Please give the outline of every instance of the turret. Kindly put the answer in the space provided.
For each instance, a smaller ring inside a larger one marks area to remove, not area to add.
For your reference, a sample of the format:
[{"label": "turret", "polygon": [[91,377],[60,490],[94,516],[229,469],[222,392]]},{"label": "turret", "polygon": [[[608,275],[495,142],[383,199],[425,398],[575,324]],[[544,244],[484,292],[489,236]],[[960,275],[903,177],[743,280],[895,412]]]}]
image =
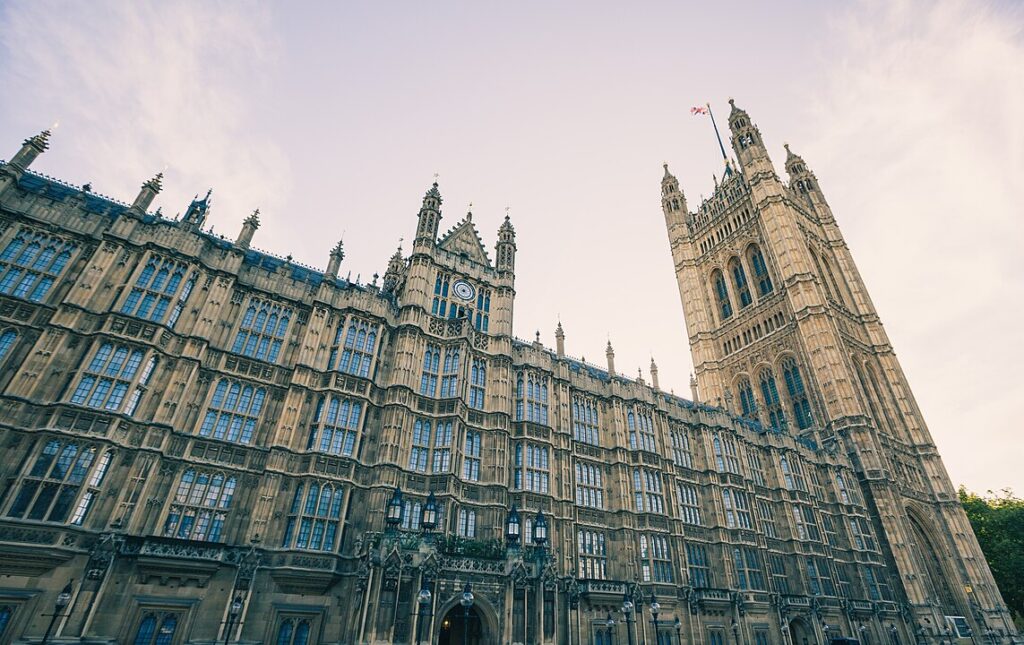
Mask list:
[{"label": "turret", "polygon": [[418,223],[415,244],[425,243],[431,245],[436,244],[441,216],[440,206],[442,201],[437,182],[434,182],[423,198],[422,205],[418,215]]},{"label": "turret", "polygon": [[51,134],[50,130],[45,130],[40,133],[24,141],[21,149],[14,156],[10,161],[9,165],[13,166],[19,171],[27,170],[39,154],[47,150],[49,146],[48,141]]},{"label": "turret", "polygon": [[251,243],[253,237],[260,224],[259,219],[259,210],[257,207],[253,213],[244,220],[240,233],[235,243],[240,249],[248,249]]},{"label": "turret", "polygon": [[660,389],[659,384],[658,370],[657,366],[653,357],[652,356],[650,366],[650,370],[652,383],[652,387],[656,390]]},{"label": "turret", "polygon": [[163,173],[160,172],[142,185],[138,194],[131,206],[130,210],[138,214],[145,214],[153,201],[162,188],[162,181]]},{"label": "turret", "polygon": [[606,354],[608,369],[608,371],[611,376],[615,376],[615,366],[614,362],[615,354],[609,339],[606,349]]},{"label": "turret", "polygon": [[688,214],[685,194],[680,190],[678,180],[670,172],[667,164],[663,164],[664,172],[661,184],[662,204],[667,226],[671,235],[671,230],[674,226],[684,224]]},{"label": "turret", "polygon": [[212,189],[210,189],[204,198],[200,200],[197,195],[193,200],[181,221],[180,226],[187,230],[201,230],[205,222],[211,203],[211,199]]},{"label": "turret", "polygon": [[790,187],[795,193],[813,206],[826,203],[815,175],[807,166],[806,162],[798,155],[792,152],[787,142],[784,146],[787,154],[785,166],[790,179]]},{"label": "turret", "polygon": [[689,382],[691,391],[691,398],[694,403],[700,403],[698,385],[695,375],[691,373]]},{"label": "turret", "polygon": [[511,224],[509,216],[506,214],[505,219],[498,232],[498,240],[496,246],[496,267],[498,271],[514,272],[516,246],[515,243],[515,233],[514,228]]},{"label": "turret", "polygon": [[729,116],[729,126],[732,133],[732,146],[737,156],[741,168],[745,175],[752,180],[760,173],[774,174],[774,170],[758,129],[751,121],[749,115],[743,110],[735,106],[734,100],[730,98],[729,102],[731,109]]},{"label": "turret", "polygon": [[400,290],[402,282],[405,278],[406,266],[402,253],[402,248],[400,244],[390,259],[387,270],[384,277],[383,290],[386,293],[394,293]]},{"label": "turret", "polygon": [[559,320],[555,331],[556,345],[556,350],[557,356],[561,357],[565,355],[565,335],[561,324]]},{"label": "turret", "polygon": [[330,252],[328,265],[325,274],[332,279],[337,279],[340,265],[344,257],[343,245],[343,241],[339,240]]}]

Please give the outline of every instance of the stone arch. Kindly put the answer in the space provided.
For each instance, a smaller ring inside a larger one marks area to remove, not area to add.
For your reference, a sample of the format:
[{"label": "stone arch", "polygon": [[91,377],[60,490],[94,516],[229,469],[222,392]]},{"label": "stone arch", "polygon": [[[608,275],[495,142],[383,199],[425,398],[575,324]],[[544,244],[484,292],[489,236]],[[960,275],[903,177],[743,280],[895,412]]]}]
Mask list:
[{"label": "stone arch", "polygon": [[[476,643],[480,645],[498,642],[502,640],[497,610],[481,592],[474,590],[474,603],[471,610],[471,621],[476,620],[479,626]],[[442,643],[442,633],[445,629],[446,620],[453,620],[461,617],[463,612],[460,602],[462,591],[461,585],[456,588],[456,592],[437,608],[431,631],[432,636],[431,643]],[[454,641],[454,645],[462,645],[461,636]],[[474,642],[471,638],[470,643]]]},{"label": "stone arch", "polygon": [[911,541],[909,552],[914,555],[917,565],[918,573],[923,582],[927,603],[937,603],[944,615],[960,615],[964,614],[960,607],[960,599],[949,582],[960,578],[947,566],[948,552],[943,543],[942,536],[938,535],[926,512],[915,504],[908,504],[905,510],[910,530],[908,536]]},{"label": "stone arch", "polygon": [[817,639],[813,627],[802,617],[794,617],[788,621],[788,626],[787,630],[789,637],[789,641],[790,645],[817,645]]}]

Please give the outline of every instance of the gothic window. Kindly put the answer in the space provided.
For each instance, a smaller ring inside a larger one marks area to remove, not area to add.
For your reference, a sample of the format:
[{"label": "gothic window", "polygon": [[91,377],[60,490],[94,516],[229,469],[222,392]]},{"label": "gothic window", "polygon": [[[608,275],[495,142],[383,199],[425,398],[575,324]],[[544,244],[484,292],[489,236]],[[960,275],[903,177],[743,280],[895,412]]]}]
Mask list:
[{"label": "gothic window", "polygon": [[638,449],[650,452],[656,452],[656,445],[653,418],[651,411],[646,409],[637,407],[636,409],[630,409],[627,413],[627,424],[629,435],[630,448],[636,450]]},{"label": "gothic window", "polygon": [[479,481],[480,477],[481,456],[481,446],[482,436],[480,432],[467,430],[465,437],[463,468],[463,478],[470,481]]},{"label": "gothic window", "polygon": [[98,451],[96,447],[54,440],[46,442],[30,469],[24,474],[17,493],[7,513],[8,517],[61,523],[68,521],[73,525],[83,524],[97,497],[113,456],[113,451],[106,451],[97,459]]},{"label": "gothic window", "polygon": [[775,430],[780,432],[786,430],[786,418],[783,410],[775,380],[774,375],[771,369],[765,368],[761,373],[759,378],[761,391],[768,417],[770,427]]},{"label": "gothic window", "polygon": [[142,616],[132,641],[133,645],[171,645],[174,641],[175,634],[181,618],[180,614],[174,612],[158,611],[145,611]]},{"label": "gothic window", "polygon": [[359,430],[362,402],[332,396],[328,398],[322,396],[318,401],[306,449],[344,456],[352,456],[355,451]]},{"label": "gothic window", "polygon": [[685,428],[677,427],[670,430],[670,437],[672,448],[673,463],[677,466],[688,468],[692,468],[692,453],[688,434]]},{"label": "gothic window", "polygon": [[604,509],[604,493],[602,475],[602,470],[600,465],[580,461],[576,461],[575,465],[576,485],[576,505],[599,509]]},{"label": "gothic window", "polygon": [[742,309],[751,304],[752,300],[744,268],[738,258],[734,257],[729,262],[729,270],[733,278],[734,284],[739,300],[739,308]]},{"label": "gothic window", "polygon": [[840,501],[844,504],[852,504],[851,496],[842,473],[837,473],[835,477],[836,484],[839,491],[839,495]]},{"label": "gothic window", "polygon": [[486,333],[489,327],[489,311],[491,296],[490,290],[485,288],[478,288],[476,313],[475,314],[474,325],[477,330]]},{"label": "gothic window", "polygon": [[[139,397],[133,395],[125,402],[126,396],[137,376],[144,354],[142,350],[105,342],[101,344],[80,378],[69,400],[74,404],[123,413],[130,415],[135,411]],[[143,378],[139,378],[138,385],[144,388],[155,366],[156,358],[152,356],[143,371]]]},{"label": "gothic window", "polygon": [[766,590],[764,575],[760,562],[760,558],[756,549],[748,547],[739,547],[733,549],[734,568],[737,580],[737,588],[741,590],[755,590],[762,591]]},{"label": "gothic window", "polygon": [[597,404],[594,400],[582,395],[574,394],[572,408],[574,435],[577,441],[597,446],[599,442],[599,421]]},{"label": "gothic window", "polygon": [[215,388],[199,431],[200,436],[244,444],[252,443],[257,425],[266,397],[266,389],[221,377]]},{"label": "gothic window", "polygon": [[445,349],[441,382],[440,398],[452,398],[458,396],[459,392],[458,388],[460,368],[460,351],[458,347],[451,346]]},{"label": "gothic window", "polygon": [[817,542],[821,542],[821,534],[812,508],[806,505],[794,504],[792,508],[793,517],[796,530],[796,536],[801,540],[808,540]]},{"label": "gothic window", "polygon": [[730,528],[753,529],[753,524],[750,509],[749,497],[746,492],[728,488],[724,488],[721,492],[726,519],[727,526]]},{"label": "gothic window", "polygon": [[717,472],[740,474],[740,468],[735,441],[731,436],[714,433],[712,437],[712,444],[716,465]]},{"label": "gothic window", "polygon": [[887,583],[884,572],[879,568],[869,566],[861,567],[864,579],[864,584],[868,593],[868,597],[872,600],[892,600],[892,595],[889,584]]},{"label": "gothic window", "polygon": [[786,487],[789,490],[807,491],[806,481],[800,459],[794,455],[793,459],[791,460],[785,456],[780,456],[780,465]]},{"label": "gothic window", "polygon": [[296,487],[289,513],[282,543],[282,548],[309,549],[319,551],[335,551],[338,536],[344,493],[342,489],[331,484],[313,481],[306,483],[300,482]]},{"label": "gothic window", "polygon": [[15,611],[15,607],[11,605],[0,605],[0,638],[4,635]]},{"label": "gothic window", "polygon": [[167,515],[163,530],[164,536],[192,540],[216,542],[221,541],[224,524],[230,509],[236,485],[236,478],[219,472],[198,471],[194,469],[188,469],[183,473]]},{"label": "gothic window", "polygon": [[469,399],[468,403],[471,408],[483,410],[485,404],[486,376],[487,365],[486,360],[478,358],[473,358],[471,363],[469,393]]},{"label": "gothic window", "polygon": [[809,428],[813,423],[809,401],[802,377],[796,362],[791,356],[783,361],[782,366],[786,386],[793,412],[798,428],[802,430]]},{"label": "gothic window", "polygon": [[768,558],[773,584],[776,592],[782,594],[790,594],[789,579],[786,569],[784,555],[772,553]]},{"label": "gothic window", "polygon": [[292,315],[292,310],[278,304],[252,297],[239,326],[231,352],[273,363],[277,361]]},{"label": "gothic window", "polygon": [[670,583],[673,581],[671,556],[669,548],[668,540],[665,536],[657,534],[640,534],[639,538],[640,544],[640,553],[642,580],[648,582]]},{"label": "gothic window", "polygon": [[737,386],[741,408],[741,416],[750,419],[756,419],[757,415],[757,408],[756,401],[750,380],[745,376],[739,379]]},{"label": "gothic window", "polygon": [[21,229],[0,253],[0,293],[37,302],[41,302],[69,263],[72,253],[77,249],[75,244],[26,229]]},{"label": "gothic window", "polygon": [[823,512],[821,515],[821,523],[822,531],[824,535],[826,543],[833,547],[838,545],[838,535],[831,515]]},{"label": "gothic window", "polygon": [[679,517],[687,524],[699,526],[703,523],[700,501],[696,486],[679,482],[677,482],[677,497]]},{"label": "gothic window", "polygon": [[435,280],[434,294],[431,313],[436,316],[446,317],[448,305],[447,301],[451,278],[447,275],[439,273]]},{"label": "gothic window", "polygon": [[424,360],[420,388],[420,394],[426,396],[435,397],[437,393],[438,377],[440,365],[440,349],[437,345],[431,344],[427,344],[424,356]]},{"label": "gothic window", "polygon": [[859,550],[868,550],[873,551],[877,550],[876,542],[866,521],[861,516],[848,517],[852,544]]},{"label": "gothic window", "polygon": [[461,300],[453,300],[449,298],[449,292],[453,277],[447,274],[439,273],[436,278],[431,309],[431,313],[442,318],[457,319],[464,315],[477,331],[487,333],[489,328],[489,313],[491,301],[491,290],[484,287],[476,287],[476,299],[467,303]]},{"label": "gothic window", "polygon": [[434,437],[432,461],[432,472],[437,473],[448,472],[451,467],[451,453],[452,431],[453,425],[452,421],[438,421],[436,425],[436,429]]},{"label": "gothic window", "polygon": [[757,499],[758,516],[760,520],[760,524],[766,536],[770,538],[778,538],[776,521],[774,514],[774,510],[770,501],[762,499]]},{"label": "gothic window", "polygon": [[759,454],[753,449],[747,451],[747,459],[752,478],[755,484],[761,486],[765,486],[766,482],[761,460]]},{"label": "gothic window", "polygon": [[17,332],[11,329],[9,329],[0,334],[0,362],[2,362],[14,345],[17,338]]},{"label": "gothic window", "polygon": [[354,317],[349,317],[346,324],[339,324],[335,335],[328,362],[328,370],[333,370],[365,378],[369,378],[374,357],[376,350],[379,331],[379,325]]},{"label": "gothic window", "polygon": [[516,384],[516,421],[524,420],[543,425],[548,425],[548,377],[530,372],[518,372]]},{"label": "gothic window", "polygon": [[607,578],[607,558],[605,534],[599,531],[588,529],[578,529],[577,534],[578,566],[578,577],[582,579],[593,579],[602,580]]},{"label": "gothic window", "polygon": [[835,587],[826,561],[822,558],[807,557],[805,561],[810,591],[812,595],[816,595],[835,596]]},{"label": "gothic window", "polygon": [[477,514],[475,510],[463,508],[460,508],[458,515],[457,533],[459,537],[469,538],[476,538],[476,524]]},{"label": "gothic window", "polygon": [[420,472],[426,472],[428,459],[430,452],[430,443],[432,428],[430,419],[421,419],[417,418],[414,423],[412,438],[412,446],[410,454],[409,469]]},{"label": "gothic window", "polygon": [[723,322],[732,316],[732,306],[730,302],[725,278],[720,270],[715,270],[712,274],[712,282],[715,296],[717,301],[720,318]]},{"label": "gothic window", "polygon": [[311,628],[309,619],[293,618],[286,618],[281,621],[278,630],[275,645],[308,645]]},{"label": "gothic window", "polygon": [[691,543],[686,543],[685,548],[690,586],[694,588],[711,588],[713,580],[709,557],[705,546]]},{"label": "gothic window", "polygon": [[757,285],[760,296],[765,296],[769,294],[773,291],[773,286],[763,254],[758,245],[752,245],[748,248],[747,255],[748,261],[754,273],[754,279]]},{"label": "gothic window", "polygon": [[[166,318],[169,327],[173,328],[190,293],[197,277],[193,274],[186,283],[187,264],[151,255],[137,277],[135,283],[122,304],[120,311],[124,314],[163,324]],[[168,315],[172,302],[177,302],[169,319]]]},{"label": "gothic window", "polygon": [[515,449],[514,487],[517,489],[545,493],[549,492],[550,473],[549,450],[548,446],[542,446],[529,443],[517,443]]},{"label": "gothic window", "polygon": [[639,512],[645,512],[661,514],[665,513],[661,476],[658,471],[645,468],[633,468],[633,481],[635,510]]}]

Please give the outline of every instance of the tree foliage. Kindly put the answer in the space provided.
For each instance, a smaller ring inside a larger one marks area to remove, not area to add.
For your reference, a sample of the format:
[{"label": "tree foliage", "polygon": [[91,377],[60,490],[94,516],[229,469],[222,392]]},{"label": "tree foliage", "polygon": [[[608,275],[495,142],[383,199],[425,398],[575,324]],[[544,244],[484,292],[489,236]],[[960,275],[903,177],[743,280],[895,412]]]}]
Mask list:
[{"label": "tree foliage", "polygon": [[984,496],[973,493],[962,486],[959,490],[959,497],[1005,601],[1013,615],[1018,617],[1024,615],[1024,500],[1013,495],[1012,491],[1005,489],[997,494],[990,491]]}]

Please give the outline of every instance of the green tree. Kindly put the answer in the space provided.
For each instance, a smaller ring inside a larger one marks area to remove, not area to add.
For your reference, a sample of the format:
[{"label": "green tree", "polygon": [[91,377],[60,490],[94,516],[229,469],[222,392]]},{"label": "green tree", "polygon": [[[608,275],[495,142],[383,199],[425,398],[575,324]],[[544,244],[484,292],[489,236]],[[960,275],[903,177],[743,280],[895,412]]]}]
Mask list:
[{"label": "green tree", "polygon": [[978,495],[961,486],[959,490],[959,497],[1005,601],[1017,621],[1024,613],[1024,499],[1015,497],[1008,488],[996,494],[989,490],[986,496]]}]

